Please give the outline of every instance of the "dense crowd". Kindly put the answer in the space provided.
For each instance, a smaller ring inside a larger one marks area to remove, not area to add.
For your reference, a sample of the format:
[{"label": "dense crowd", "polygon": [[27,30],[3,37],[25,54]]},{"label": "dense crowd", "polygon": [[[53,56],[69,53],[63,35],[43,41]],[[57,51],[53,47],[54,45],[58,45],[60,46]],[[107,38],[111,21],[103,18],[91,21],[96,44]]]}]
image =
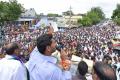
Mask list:
[{"label": "dense crowd", "polygon": [[[71,60],[72,55],[76,55],[80,57],[85,57],[87,59],[95,61],[93,62],[99,61],[103,61],[103,59],[107,57],[108,62],[107,63],[113,67],[118,71],[119,71],[120,67],[120,53],[116,53],[118,52],[114,51],[112,41],[111,41],[116,34],[117,31],[120,31],[120,28],[114,24],[108,24],[104,26],[97,26],[95,25],[91,27],[86,27],[69,29],[65,29],[64,32],[60,32],[60,31],[54,33],[53,37],[57,42],[60,47],[67,49],[69,51],[69,55],[68,55]],[[40,29],[32,30],[30,29],[26,30],[22,27],[17,27],[13,25],[12,26],[6,25],[5,28],[5,38],[4,43],[0,48],[1,51],[0,54],[5,54],[4,47],[9,43],[14,42],[18,42],[21,47],[21,51],[20,55],[24,62],[27,62],[29,59],[30,54],[36,46],[36,41],[39,36],[46,33],[46,29]]]}]

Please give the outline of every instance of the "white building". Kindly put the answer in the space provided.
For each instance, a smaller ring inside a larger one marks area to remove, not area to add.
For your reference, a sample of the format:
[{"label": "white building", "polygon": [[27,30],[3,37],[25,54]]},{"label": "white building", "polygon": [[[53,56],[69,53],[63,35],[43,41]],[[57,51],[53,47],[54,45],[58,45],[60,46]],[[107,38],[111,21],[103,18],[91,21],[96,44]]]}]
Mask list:
[{"label": "white building", "polygon": [[31,9],[27,9],[24,13],[21,14],[21,18],[36,18],[36,12],[34,8],[29,8]]},{"label": "white building", "polygon": [[58,17],[56,18],[57,20],[58,27],[65,27],[65,18],[63,17]]},{"label": "white building", "polygon": [[[82,18],[82,15],[74,15],[70,17],[70,16],[64,16],[65,21],[64,21],[66,25],[64,26],[69,27],[69,24],[71,27],[77,27],[78,26],[78,19],[81,19]],[[71,24],[71,25],[70,24]]]}]

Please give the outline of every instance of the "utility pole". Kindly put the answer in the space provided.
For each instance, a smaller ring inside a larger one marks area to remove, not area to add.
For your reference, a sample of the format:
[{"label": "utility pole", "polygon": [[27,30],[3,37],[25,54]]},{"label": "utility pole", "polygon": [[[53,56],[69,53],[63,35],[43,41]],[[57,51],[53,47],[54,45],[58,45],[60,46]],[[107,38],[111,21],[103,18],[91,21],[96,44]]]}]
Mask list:
[{"label": "utility pole", "polygon": [[69,21],[69,28],[71,28],[71,22],[72,12],[72,8],[70,4],[69,13],[70,14]]}]

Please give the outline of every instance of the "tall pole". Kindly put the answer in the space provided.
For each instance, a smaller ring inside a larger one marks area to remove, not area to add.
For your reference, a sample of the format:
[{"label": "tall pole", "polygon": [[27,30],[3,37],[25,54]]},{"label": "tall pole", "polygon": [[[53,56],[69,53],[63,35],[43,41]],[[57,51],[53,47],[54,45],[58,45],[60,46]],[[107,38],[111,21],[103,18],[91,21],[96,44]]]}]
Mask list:
[{"label": "tall pole", "polygon": [[71,22],[72,12],[72,8],[70,4],[70,6],[69,10],[70,8],[69,13],[70,14],[69,21],[69,28],[71,28]]}]

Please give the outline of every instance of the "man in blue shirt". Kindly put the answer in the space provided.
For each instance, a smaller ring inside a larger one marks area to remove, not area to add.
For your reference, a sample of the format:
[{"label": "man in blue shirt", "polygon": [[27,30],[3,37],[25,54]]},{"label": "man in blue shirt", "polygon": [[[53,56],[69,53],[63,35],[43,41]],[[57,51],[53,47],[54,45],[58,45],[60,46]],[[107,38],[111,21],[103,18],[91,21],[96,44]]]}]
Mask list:
[{"label": "man in blue shirt", "polygon": [[57,63],[57,59],[56,58],[51,56],[53,52],[57,51],[56,50],[56,45],[57,45],[56,41],[53,38],[52,34],[43,34],[45,35],[41,35],[37,40],[37,46],[33,51],[30,56],[30,58],[26,65],[29,71],[30,75],[30,79],[33,80],[71,80],[71,74],[69,70],[67,69],[68,70],[63,70],[57,66],[56,61]]}]

